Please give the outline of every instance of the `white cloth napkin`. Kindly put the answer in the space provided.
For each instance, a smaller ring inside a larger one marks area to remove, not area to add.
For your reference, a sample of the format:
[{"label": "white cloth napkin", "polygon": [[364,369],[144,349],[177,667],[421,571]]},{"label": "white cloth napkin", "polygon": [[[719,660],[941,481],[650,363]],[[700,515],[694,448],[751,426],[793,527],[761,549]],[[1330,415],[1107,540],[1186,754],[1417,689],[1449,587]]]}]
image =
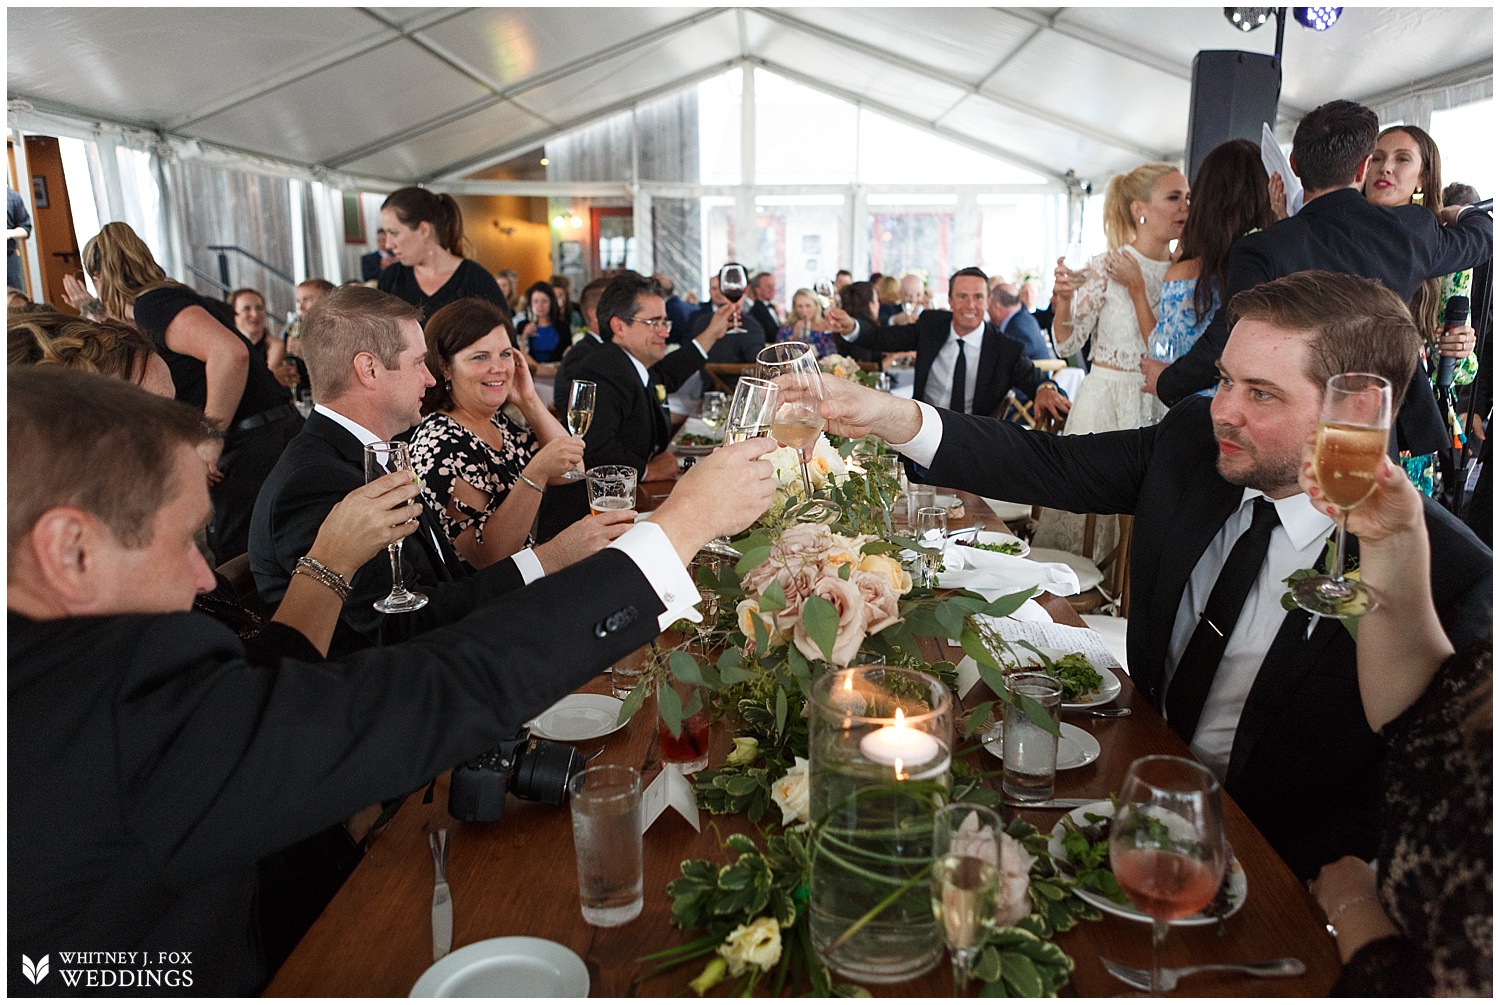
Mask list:
[{"label": "white cloth napkin", "polygon": [[1038,587],[1059,597],[1080,593],[1080,585],[1076,574],[1069,566],[1059,563],[1038,563],[1027,559],[949,543],[945,549],[944,560],[945,571],[939,575],[938,585],[942,588],[971,590],[990,600],[1025,589]]}]

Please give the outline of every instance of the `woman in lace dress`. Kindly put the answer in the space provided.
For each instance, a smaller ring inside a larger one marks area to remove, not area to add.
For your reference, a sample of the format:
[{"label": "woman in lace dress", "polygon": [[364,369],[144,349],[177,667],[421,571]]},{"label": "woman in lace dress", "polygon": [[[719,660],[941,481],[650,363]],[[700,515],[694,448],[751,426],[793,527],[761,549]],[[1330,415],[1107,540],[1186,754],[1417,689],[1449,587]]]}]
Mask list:
[{"label": "woman in lace dress", "polygon": [[[1174,164],[1147,163],[1110,180],[1105,194],[1104,227],[1110,251],[1093,259],[1081,274],[1068,270],[1059,258],[1053,294],[1055,344],[1059,357],[1070,356],[1091,340],[1090,372],[1084,377],[1064,428],[1065,435],[1111,431],[1149,425],[1159,420],[1164,411],[1156,397],[1143,392],[1144,378],[1139,368],[1156,323],[1163,279],[1171,261],[1170,243],[1181,237],[1188,215],[1188,182]],[[1050,510],[1043,514],[1035,537],[1038,544],[1080,554],[1083,542],[1083,516]],[[1100,521],[1093,556],[1097,561],[1112,549],[1117,536],[1115,521]]]},{"label": "woman in lace dress", "polygon": [[[474,568],[482,568],[526,548],[546,485],[582,463],[583,439],[570,436],[539,398],[502,308],[486,300],[468,297],[438,310],[426,324],[427,365],[437,381],[424,400],[423,410],[428,414],[411,437],[412,464],[424,482],[424,496],[460,556]],[[502,410],[507,401],[517,406],[529,428],[512,421]]]},{"label": "woman in lace dress", "polygon": [[[1400,469],[1383,458],[1373,494],[1348,514],[1348,529],[1359,539],[1361,580],[1381,597],[1381,605],[1360,619],[1357,647],[1360,692],[1367,719],[1388,746],[1381,782],[1384,794],[1377,868],[1352,855],[1325,866],[1311,888],[1326,914],[1344,966],[1334,996],[1491,996],[1493,988],[1492,852],[1493,848],[1492,646],[1490,638],[1455,655],[1432,603],[1429,547],[1421,498]],[[1303,463],[1302,485],[1316,506],[1331,514],[1311,463]]]},{"label": "woman in lace dress", "polygon": [[1219,308],[1226,280],[1230,245],[1244,234],[1269,226],[1274,220],[1266,187],[1268,179],[1257,145],[1247,139],[1231,140],[1212,150],[1199,166],[1192,189],[1191,206],[1183,232],[1177,261],[1167,269],[1161,291],[1157,324],[1151,339],[1150,356],[1168,364],[1187,352],[1206,329]]}]

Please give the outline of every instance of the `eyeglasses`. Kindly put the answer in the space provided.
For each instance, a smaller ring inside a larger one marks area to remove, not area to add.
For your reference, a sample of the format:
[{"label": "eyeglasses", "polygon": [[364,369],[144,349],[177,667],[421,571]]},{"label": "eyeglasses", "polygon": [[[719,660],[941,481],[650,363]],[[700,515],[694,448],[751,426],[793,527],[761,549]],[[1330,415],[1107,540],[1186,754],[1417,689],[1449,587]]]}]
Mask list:
[{"label": "eyeglasses", "polygon": [[631,323],[638,323],[644,325],[653,330],[659,330],[668,334],[672,329],[672,320],[662,317],[658,318],[635,318],[631,319]]}]

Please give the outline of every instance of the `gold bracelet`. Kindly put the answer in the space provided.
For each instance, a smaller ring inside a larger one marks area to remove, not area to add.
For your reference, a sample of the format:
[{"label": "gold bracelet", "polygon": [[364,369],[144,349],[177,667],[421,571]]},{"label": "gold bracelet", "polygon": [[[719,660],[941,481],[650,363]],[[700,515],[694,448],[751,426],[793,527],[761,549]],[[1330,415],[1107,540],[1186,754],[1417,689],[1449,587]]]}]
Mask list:
[{"label": "gold bracelet", "polygon": [[301,574],[305,575],[336,593],[342,601],[346,599],[351,589],[350,584],[341,575],[310,556],[302,556],[298,561],[294,569],[293,575]]}]

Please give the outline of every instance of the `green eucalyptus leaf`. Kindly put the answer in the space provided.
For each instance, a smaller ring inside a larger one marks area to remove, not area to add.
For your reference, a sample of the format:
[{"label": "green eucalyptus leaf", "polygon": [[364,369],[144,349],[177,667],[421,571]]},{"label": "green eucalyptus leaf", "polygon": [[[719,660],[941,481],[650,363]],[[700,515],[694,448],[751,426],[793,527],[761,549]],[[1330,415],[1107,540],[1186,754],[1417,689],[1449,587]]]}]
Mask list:
[{"label": "green eucalyptus leaf", "polygon": [[682,710],[680,699],[674,690],[670,687],[660,687],[658,691],[658,709],[660,717],[670,733],[675,738],[680,738],[681,734]]},{"label": "green eucalyptus leaf", "polygon": [[1037,595],[1040,591],[1036,589],[1029,589],[1002,596],[989,603],[978,612],[993,617],[1005,617],[1011,615],[1017,610],[1028,600]]},{"label": "green eucalyptus leaf", "polygon": [[702,669],[696,660],[690,655],[679,650],[671,653],[668,659],[668,666],[674,677],[681,682],[696,686],[705,686],[708,682],[703,678]]},{"label": "green eucalyptus leaf", "polygon": [[998,670],[1002,669],[998,660],[984,643],[978,631],[966,622],[963,631],[958,637],[961,646],[966,654],[974,660],[981,667],[987,666]]},{"label": "green eucalyptus leaf", "polygon": [[644,680],[632,689],[623,701],[617,719],[617,723],[622,725],[630,719],[641,707],[649,691],[649,683]]},{"label": "green eucalyptus leaf", "polygon": [[1060,727],[1052,718],[1044,707],[1033,698],[1020,694],[1019,698],[1021,707],[1031,722],[1055,736],[1060,736]]},{"label": "green eucalyptus leaf", "polygon": [[778,688],[776,692],[775,704],[776,730],[778,735],[784,734],[788,708],[787,697],[784,689]]},{"label": "green eucalyptus leaf", "polygon": [[784,590],[779,580],[773,579],[762,592],[758,604],[759,610],[768,613],[778,612],[784,609],[786,605],[786,600]]},{"label": "green eucalyptus leaf", "polygon": [[742,557],[736,562],[734,569],[742,577],[766,560],[771,550],[769,546],[757,547],[742,553]]},{"label": "green eucalyptus leaf", "polygon": [[802,616],[803,625],[809,637],[819,649],[828,662],[833,662],[833,651],[837,638],[839,619],[838,611],[831,602],[819,596],[814,595],[807,598],[803,605]]},{"label": "green eucalyptus leaf", "polygon": [[938,605],[934,612],[935,618],[946,634],[947,639],[961,639],[964,628],[965,611],[950,600]]}]

